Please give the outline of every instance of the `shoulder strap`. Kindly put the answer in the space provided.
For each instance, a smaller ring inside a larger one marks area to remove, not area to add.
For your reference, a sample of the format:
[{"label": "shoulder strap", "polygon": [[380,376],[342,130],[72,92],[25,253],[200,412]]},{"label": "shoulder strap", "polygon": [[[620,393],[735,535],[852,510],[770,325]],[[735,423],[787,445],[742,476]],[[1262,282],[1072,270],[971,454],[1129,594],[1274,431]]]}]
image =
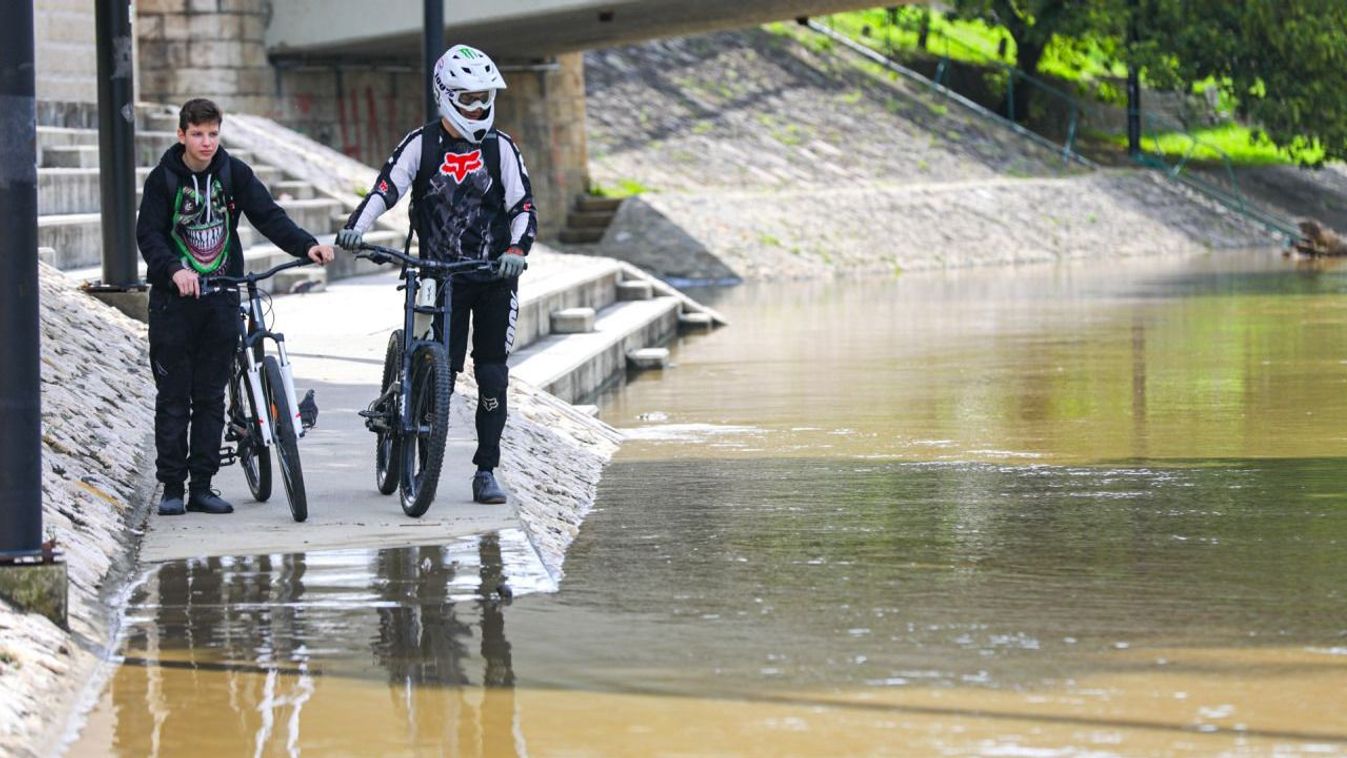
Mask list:
[{"label": "shoulder strap", "polygon": [[421,129],[420,160],[413,182],[409,213],[409,227],[404,244],[404,254],[410,254],[410,245],[413,233],[416,233],[419,240],[422,236],[419,231],[419,207],[429,185],[429,179],[439,162],[439,121],[433,121],[425,123]]},{"label": "shoulder strap", "polygon": [[483,158],[491,178],[493,191],[499,191],[503,194],[501,166],[502,153],[497,132],[493,128],[482,142]]}]

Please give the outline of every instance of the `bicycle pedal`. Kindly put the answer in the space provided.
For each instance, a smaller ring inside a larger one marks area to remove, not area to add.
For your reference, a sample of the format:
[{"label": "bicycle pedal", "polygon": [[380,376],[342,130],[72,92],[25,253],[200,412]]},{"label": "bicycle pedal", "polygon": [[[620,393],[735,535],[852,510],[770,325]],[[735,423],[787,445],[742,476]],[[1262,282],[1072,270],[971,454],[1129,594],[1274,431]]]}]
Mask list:
[{"label": "bicycle pedal", "polygon": [[220,449],[220,465],[224,466],[233,465],[238,461],[236,449],[232,447],[224,447]]}]

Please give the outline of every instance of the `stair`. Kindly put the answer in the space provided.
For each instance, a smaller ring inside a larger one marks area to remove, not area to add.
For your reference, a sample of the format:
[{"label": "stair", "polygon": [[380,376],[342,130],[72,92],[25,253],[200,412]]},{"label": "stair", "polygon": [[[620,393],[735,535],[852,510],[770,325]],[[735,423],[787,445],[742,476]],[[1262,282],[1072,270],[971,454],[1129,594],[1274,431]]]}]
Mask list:
[{"label": "stair", "polygon": [[[51,263],[77,279],[92,281],[101,275],[102,247],[98,131],[91,129],[39,124],[37,131],[38,226],[39,246],[48,250]],[[295,222],[321,239],[329,239],[347,215],[342,203],[322,195],[309,183],[288,177],[277,167],[253,164],[250,151],[230,149],[230,154],[249,163],[258,177]],[[176,143],[176,114],[143,110],[138,112],[138,130],[135,136],[136,188],[138,205],[146,177],[168,147]],[[244,218],[240,219],[238,234],[247,270],[261,270],[290,257],[275,248]],[[320,289],[326,278],[326,269],[298,269],[272,283],[276,292],[288,292],[295,288]],[[401,244],[401,236],[394,233],[372,233],[366,238],[386,244]],[[347,256],[343,270],[348,274],[360,267]]]},{"label": "stair", "polygon": [[[608,258],[586,258],[567,262],[566,267],[538,267],[539,278],[530,280],[516,326],[516,346],[511,359],[511,375],[572,403],[589,399],[631,367],[665,365],[668,353],[642,352],[661,346],[677,335],[684,318],[695,313],[703,317],[706,332],[725,320],[713,311],[704,308],[666,285],[652,283],[649,277],[628,264]],[[634,291],[645,295],[636,299],[623,296]]]},{"label": "stair", "polygon": [[558,239],[565,244],[592,244],[600,242],[622,202],[622,198],[609,198],[583,194],[577,196],[572,210],[568,213],[566,227],[559,232]]}]

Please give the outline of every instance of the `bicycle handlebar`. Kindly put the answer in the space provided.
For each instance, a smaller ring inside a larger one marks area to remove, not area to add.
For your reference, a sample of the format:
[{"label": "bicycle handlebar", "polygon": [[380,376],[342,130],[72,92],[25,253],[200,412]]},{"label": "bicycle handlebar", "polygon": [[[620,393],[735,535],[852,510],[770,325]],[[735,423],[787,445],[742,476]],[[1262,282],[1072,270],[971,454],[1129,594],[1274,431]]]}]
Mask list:
[{"label": "bicycle handlebar", "polygon": [[376,263],[383,263],[379,258],[390,258],[412,267],[452,273],[472,271],[495,271],[495,261],[474,259],[449,262],[438,261],[406,255],[403,251],[378,245],[363,243],[353,255],[358,258],[363,258]]},{"label": "bicycle handlebar", "polygon": [[313,262],[305,258],[285,262],[274,267],[265,272],[259,273],[248,273],[240,277],[218,275],[201,278],[202,291],[220,289],[229,286],[235,286],[265,280],[284,270],[309,265]]}]

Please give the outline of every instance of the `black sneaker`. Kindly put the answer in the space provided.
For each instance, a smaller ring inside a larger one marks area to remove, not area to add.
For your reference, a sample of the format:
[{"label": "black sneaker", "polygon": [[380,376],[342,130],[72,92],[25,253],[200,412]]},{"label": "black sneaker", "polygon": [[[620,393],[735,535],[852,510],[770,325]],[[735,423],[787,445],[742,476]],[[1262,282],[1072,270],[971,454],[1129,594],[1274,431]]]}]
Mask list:
[{"label": "black sneaker", "polygon": [[477,471],[473,478],[472,483],[473,498],[475,502],[487,504],[503,504],[507,502],[506,494],[497,483],[491,471]]},{"label": "black sneaker", "polygon": [[218,491],[212,490],[193,490],[190,494],[185,506],[186,510],[212,514],[228,514],[233,512],[232,505],[220,497]]},{"label": "black sneaker", "polygon": [[181,495],[165,495],[159,504],[158,509],[158,514],[162,516],[170,516],[183,515],[185,511],[184,501]]}]

